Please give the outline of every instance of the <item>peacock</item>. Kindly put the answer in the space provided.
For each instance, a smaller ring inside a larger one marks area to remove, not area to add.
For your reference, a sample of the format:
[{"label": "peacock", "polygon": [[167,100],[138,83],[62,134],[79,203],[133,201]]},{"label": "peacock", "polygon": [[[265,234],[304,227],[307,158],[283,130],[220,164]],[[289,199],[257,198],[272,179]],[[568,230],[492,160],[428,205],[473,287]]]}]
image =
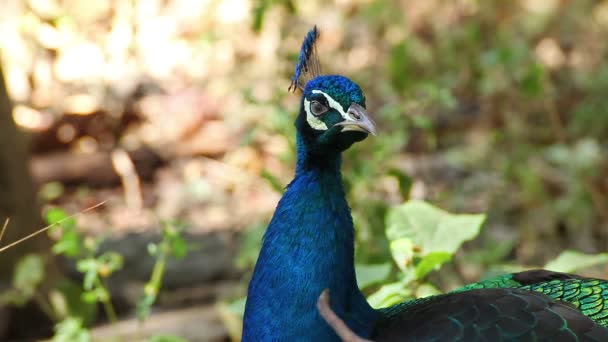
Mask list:
[{"label": "peacock", "polygon": [[316,26],[305,36],[289,90],[302,92],[299,113],[295,121],[297,133],[295,178],[288,185],[265,232],[261,249],[248,290],[243,326],[243,341],[340,341],[340,329],[328,319],[323,309],[323,300],[328,301],[327,290],[331,295],[331,302],[326,309],[350,332],[359,337],[376,341],[608,341],[608,281],[542,270],[529,271],[506,275],[466,286],[453,292],[404,302],[391,307],[377,310],[369,305],[357,284],[354,265],[354,227],[341,176],[341,154],[351,146],[377,133],[376,125],[367,112],[365,97],[360,87],[350,79],[339,75],[322,75],[315,46],[320,34]]}]

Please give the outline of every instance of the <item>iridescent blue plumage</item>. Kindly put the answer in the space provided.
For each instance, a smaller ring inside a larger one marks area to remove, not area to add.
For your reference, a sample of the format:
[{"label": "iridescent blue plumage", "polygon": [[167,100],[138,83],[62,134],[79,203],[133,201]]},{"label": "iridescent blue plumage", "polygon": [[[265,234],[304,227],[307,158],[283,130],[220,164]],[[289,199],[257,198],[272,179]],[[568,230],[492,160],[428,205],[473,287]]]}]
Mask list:
[{"label": "iridescent blue plumage", "polygon": [[[341,153],[355,143],[375,133],[375,126],[365,111],[365,98],[359,86],[348,78],[337,75],[320,75],[314,49],[319,33],[315,26],[305,37],[290,88],[300,88],[303,92],[298,116],[295,123],[297,130],[297,160],[295,176],[281,199],[265,234],[262,247],[249,288],[244,320],[243,341],[339,341],[338,336],[316,310],[317,299],[325,288],[331,292],[331,309],[359,336],[372,338],[378,341],[520,341],[608,341],[608,308],[603,307],[608,298],[608,282],[545,271],[522,272],[471,285],[453,293],[420,299],[379,310],[371,309],[357,285],[354,268],[354,228],[341,177]],[[306,75],[315,75],[311,80],[303,81]]]},{"label": "iridescent blue plumage", "polygon": [[346,77],[339,75],[329,75],[321,77],[317,77],[307,82],[304,91],[304,96],[308,95],[313,89],[324,89],[326,93],[346,107],[353,102],[358,103],[365,107],[365,98],[361,89],[358,85]]},{"label": "iridescent blue plumage", "polygon": [[294,74],[291,79],[291,84],[288,90],[293,91],[297,88],[303,89],[306,84],[304,78],[313,79],[321,74],[320,65],[316,52],[316,43],[319,37],[319,32],[316,25],[308,33],[303,41],[299,55],[297,65],[296,63]]},{"label": "iridescent blue plumage", "polygon": [[[250,284],[245,313],[243,336],[243,341],[265,341],[269,340],[286,341],[308,340],[313,341],[339,341],[338,337],[322,318],[316,310],[316,299],[323,289],[328,288],[332,291],[332,299],[336,304],[335,309],[348,323],[353,330],[364,335],[369,333],[378,315],[368,304],[357,286],[354,269],[354,229],[341,178],[341,152],[355,142],[363,139],[367,134],[360,131],[342,131],[344,126],[335,125],[345,121],[338,112],[329,108],[320,119],[329,129],[321,131],[311,128],[308,124],[304,101],[302,101],[299,115],[296,120],[297,136],[297,161],[294,180],[290,183],[277,208],[264,236],[263,245]],[[345,110],[356,100],[358,106],[364,105],[360,88],[350,80],[341,76],[321,76],[308,83],[304,92],[304,98],[323,100],[325,95],[312,92],[315,90],[336,96],[334,100]]]}]

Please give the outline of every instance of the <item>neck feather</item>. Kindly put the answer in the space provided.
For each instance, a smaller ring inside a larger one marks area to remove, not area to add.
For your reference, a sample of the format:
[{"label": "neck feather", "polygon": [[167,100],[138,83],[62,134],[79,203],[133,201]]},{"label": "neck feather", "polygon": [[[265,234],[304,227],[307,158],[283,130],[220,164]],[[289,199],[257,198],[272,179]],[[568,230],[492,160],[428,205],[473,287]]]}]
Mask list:
[{"label": "neck feather", "polygon": [[304,339],[330,341],[339,339],[320,316],[316,308],[316,302],[322,290],[329,287],[334,310],[344,318],[353,330],[364,336],[368,334],[375,319],[375,313],[367,303],[357,286],[354,269],[354,231],[350,210],[346,201],[340,173],[340,156],[320,156],[309,153],[302,141],[298,138],[298,160],[295,177],[280,201],[265,235],[263,244],[249,288],[249,293],[246,307],[243,339],[252,341],[269,338],[283,340]]}]

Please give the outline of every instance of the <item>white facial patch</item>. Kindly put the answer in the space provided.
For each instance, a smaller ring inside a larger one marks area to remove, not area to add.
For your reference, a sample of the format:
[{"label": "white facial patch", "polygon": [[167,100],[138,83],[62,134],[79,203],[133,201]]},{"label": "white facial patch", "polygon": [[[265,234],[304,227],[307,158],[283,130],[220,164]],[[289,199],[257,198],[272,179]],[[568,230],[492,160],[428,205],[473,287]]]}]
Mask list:
[{"label": "white facial patch", "polygon": [[[350,112],[345,112],[344,109],[340,103],[327,94],[320,90],[314,89],[311,93],[318,94],[322,94],[326,99],[328,104],[331,108],[335,110],[347,121],[356,121],[359,120],[352,116]],[[326,130],[328,129],[327,125],[312,113],[311,106],[311,102],[305,98],[304,101],[304,107],[307,114],[307,122],[313,129],[318,130]],[[342,130],[353,130],[352,128],[346,127]]]},{"label": "white facial patch", "polygon": [[327,125],[313,114],[310,108],[311,104],[312,103],[305,98],[304,101],[304,107],[307,115],[306,118],[308,123],[313,129],[318,130],[326,130],[328,129]]},{"label": "white facial patch", "polygon": [[357,119],[353,117],[352,117],[350,113],[344,111],[344,109],[340,103],[327,94],[319,90],[312,90],[312,93],[318,94],[322,94],[326,99],[328,103],[329,106],[337,111],[345,120],[352,121],[357,121]]}]

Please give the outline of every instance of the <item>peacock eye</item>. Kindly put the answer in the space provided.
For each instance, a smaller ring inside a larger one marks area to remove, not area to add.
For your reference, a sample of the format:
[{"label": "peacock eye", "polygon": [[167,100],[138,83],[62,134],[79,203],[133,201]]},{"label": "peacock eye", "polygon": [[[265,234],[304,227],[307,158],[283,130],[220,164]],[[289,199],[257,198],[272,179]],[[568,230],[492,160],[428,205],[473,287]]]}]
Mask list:
[{"label": "peacock eye", "polygon": [[310,109],[313,115],[318,116],[324,113],[328,110],[324,105],[317,101],[312,101],[310,104]]}]

